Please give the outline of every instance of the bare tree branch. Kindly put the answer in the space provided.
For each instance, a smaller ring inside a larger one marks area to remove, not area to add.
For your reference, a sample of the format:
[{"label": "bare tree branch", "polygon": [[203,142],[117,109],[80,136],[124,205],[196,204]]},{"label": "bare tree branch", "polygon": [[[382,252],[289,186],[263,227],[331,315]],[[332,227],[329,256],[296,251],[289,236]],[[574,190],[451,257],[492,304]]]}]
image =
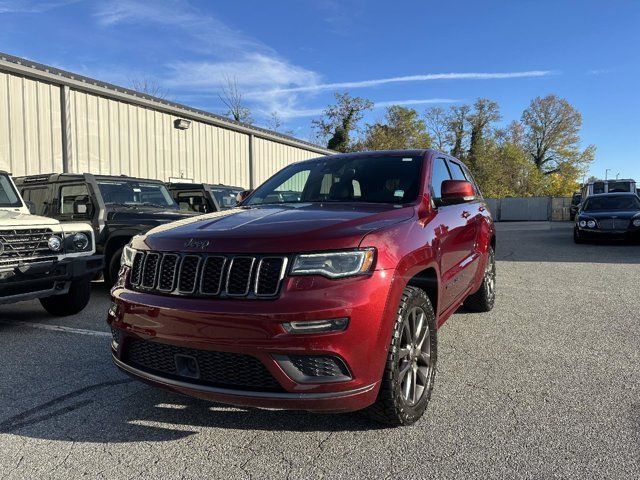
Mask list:
[{"label": "bare tree branch", "polygon": [[218,95],[220,100],[227,108],[226,115],[232,119],[238,122],[250,124],[254,124],[250,109],[245,106],[243,96],[238,87],[237,78],[225,77],[225,84],[222,89],[222,93]]}]

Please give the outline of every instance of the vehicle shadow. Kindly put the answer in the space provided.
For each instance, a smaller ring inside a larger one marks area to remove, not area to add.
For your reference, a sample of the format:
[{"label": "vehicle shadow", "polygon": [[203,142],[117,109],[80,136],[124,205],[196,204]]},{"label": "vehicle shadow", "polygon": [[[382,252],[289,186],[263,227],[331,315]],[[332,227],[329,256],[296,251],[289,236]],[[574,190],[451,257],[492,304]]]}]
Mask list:
[{"label": "vehicle shadow", "polygon": [[126,379],[107,382],[109,390],[98,393],[102,396],[106,396],[113,401],[109,405],[98,399],[81,395],[74,397],[72,392],[21,413],[0,421],[0,433],[47,440],[105,443],[156,442],[181,439],[198,433],[202,429],[216,428],[233,430],[307,432],[328,432],[373,430],[387,428],[358,413],[322,414],[300,411],[268,410],[221,405],[153,388]]}]

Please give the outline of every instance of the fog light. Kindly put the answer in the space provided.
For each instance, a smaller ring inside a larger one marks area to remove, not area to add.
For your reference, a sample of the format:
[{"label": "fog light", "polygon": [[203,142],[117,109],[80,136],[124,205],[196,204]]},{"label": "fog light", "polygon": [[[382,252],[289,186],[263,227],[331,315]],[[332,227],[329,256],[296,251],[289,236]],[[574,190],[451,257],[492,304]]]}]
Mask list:
[{"label": "fog light", "polygon": [[60,237],[54,235],[48,238],[48,246],[51,251],[55,252],[59,252],[62,248],[62,241]]},{"label": "fog light", "polygon": [[349,318],[336,318],[338,319],[333,319],[309,321],[298,321],[283,323],[282,325],[285,331],[294,334],[302,334],[321,333],[346,330],[349,322]]}]

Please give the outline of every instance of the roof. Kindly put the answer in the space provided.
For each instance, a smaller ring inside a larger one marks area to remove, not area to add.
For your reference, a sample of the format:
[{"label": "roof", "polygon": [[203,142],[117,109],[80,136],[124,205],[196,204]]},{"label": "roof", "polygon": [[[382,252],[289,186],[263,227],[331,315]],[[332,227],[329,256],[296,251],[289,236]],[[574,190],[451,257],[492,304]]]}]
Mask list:
[{"label": "roof", "polygon": [[51,173],[47,174],[43,174],[31,175],[16,177],[16,180],[21,182],[34,184],[40,182],[46,183],[50,181],[52,176],[56,176],[59,180],[83,178],[87,175],[89,175],[94,178],[102,179],[125,180],[141,181],[147,183],[155,183],[164,184],[161,180],[143,178],[124,175],[108,175],[80,173]]},{"label": "roof", "polygon": [[277,132],[232,120],[227,117],[166,100],[102,81],[12,55],[0,52],[0,69],[25,76],[38,78],[48,82],[63,85],[67,85],[73,89],[87,91],[103,96],[109,97],[151,108],[168,112],[178,116],[206,122],[228,129],[255,135],[261,138],[270,139],[284,144],[304,148],[319,153],[330,154],[334,152],[316,144]]},{"label": "roof", "polygon": [[223,184],[197,183],[190,183],[172,182],[167,183],[171,188],[183,190],[195,190],[205,188],[224,188],[229,189],[246,190],[242,187]]}]

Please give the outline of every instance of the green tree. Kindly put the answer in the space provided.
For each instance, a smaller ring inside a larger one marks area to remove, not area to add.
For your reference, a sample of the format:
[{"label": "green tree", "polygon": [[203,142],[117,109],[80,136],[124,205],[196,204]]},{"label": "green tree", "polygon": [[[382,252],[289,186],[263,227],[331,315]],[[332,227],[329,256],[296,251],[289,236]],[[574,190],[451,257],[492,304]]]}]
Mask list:
[{"label": "green tree", "polygon": [[524,140],[525,148],[536,167],[545,174],[559,173],[565,175],[574,168],[578,175],[595,159],[595,146],[591,145],[582,150],[580,146],[580,131],[582,124],[582,115],[569,102],[554,95],[548,95],[544,97],[535,97],[522,115],[522,123],[524,127]]},{"label": "green tree", "polygon": [[457,158],[463,159],[465,138],[467,131],[467,119],[470,109],[469,105],[451,106],[447,119],[447,128],[448,126],[447,142],[451,147],[450,154]]},{"label": "green tree", "polygon": [[327,148],[341,152],[346,152],[352,150],[351,139],[351,133],[357,129],[359,123],[362,119],[365,111],[373,108],[374,104],[370,100],[359,97],[353,97],[347,92],[342,94],[338,93],[334,93],[336,103],[328,106],[323,112],[323,118],[312,121],[312,126],[320,140],[327,142]]},{"label": "green tree", "polygon": [[427,148],[431,147],[431,137],[427,131],[425,123],[419,116],[418,112],[413,109],[395,105],[387,108],[385,116],[385,123],[376,123],[367,125],[363,142],[359,146],[364,149],[372,150]]},{"label": "green tree", "polygon": [[471,165],[477,164],[483,141],[488,134],[491,124],[501,119],[497,102],[482,98],[478,98],[474,104],[473,112],[468,115],[467,119],[471,129],[468,155],[467,159]]}]

